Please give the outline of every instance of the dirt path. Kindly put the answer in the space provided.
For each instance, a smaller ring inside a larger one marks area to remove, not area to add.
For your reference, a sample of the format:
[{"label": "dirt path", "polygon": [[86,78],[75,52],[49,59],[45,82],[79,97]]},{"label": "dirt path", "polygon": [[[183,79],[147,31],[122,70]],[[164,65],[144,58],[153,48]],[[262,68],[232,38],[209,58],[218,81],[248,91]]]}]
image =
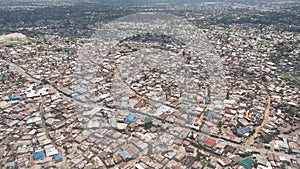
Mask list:
[{"label": "dirt path", "polygon": [[[45,113],[43,107],[44,101],[42,96],[40,96],[40,98],[42,101],[38,108],[39,111],[42,119],[42,126],[45,130],[46,137],[51,140],[52,145],[53,145],[61,152],[62,152],[63,157],[61,166],[59,167],[64,168],[68,168],[66,156],[65,151],[62,147],[58,147],[55,143],[54,140],[52,140],[50,136],[49,131],[45,123],[45,119],[46,121],[44,114]],[[29,74],[23,69],[19,66],[13,63],[9,62],[5,60],[1,60],[8,64],[12,67],[16,69],[16,71],[23,75],[26,75],[28,79],[32,80],[37,83],[41,83],[41,81],[40,80],[33,77]],[[57,90],[53,86],[49,85],[52,89],[56,91],[56,93],[62,93]],[[70,100],[71,99],[67,97],[63,97],[65,98]],[[32,163],[32,160],[34,159],[30,159],[30,163]],[[55,164],[54,162],[53,160],[53,164]]]},{"label": "dirt path", "polygon": [[271,103],[270,96],[268,96],[268,101],[267,106],[265,110],[264,117],[262,122],[261,125],[256,127],[255,130],[254,134],[250,137],[248,138],[247,143],[253,143],[255,138],[257,137],[259,131],[266,123],[270,114],[270,105]]},{"label": "dirt path", "polygon": [[63,169],[68,169],[69,168],[67,162],[66,154],[64,149],[62,147],[58,147],[58,149],[62,154],[63,155],[62,164],[59,166]]}]

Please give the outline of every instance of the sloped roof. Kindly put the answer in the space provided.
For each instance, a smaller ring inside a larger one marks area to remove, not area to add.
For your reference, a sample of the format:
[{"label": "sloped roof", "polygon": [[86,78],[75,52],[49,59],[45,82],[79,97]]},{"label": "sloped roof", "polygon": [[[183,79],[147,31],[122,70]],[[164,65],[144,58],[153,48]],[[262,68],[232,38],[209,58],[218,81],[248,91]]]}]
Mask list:
[{"label": "sloped roof", "polygon": [[251,128],[249,127],[243,127],[238,129],[237,128],[237,132],[242,135],[246,134],[247,133],[251,132]]},{"label": "sloped roof", "polygon": [[247,169],[251,169],[252,165],[254,162],[250,157],[245,157],[247,158],[242,159],[238,164],[246,168]]},{"label": "sloped roof", "polygon": [[34,156],[33,154],[34,158],[35,159],[43,159],[45,157],[45,153],[44,150],[41,150],[34,152]]},{"label": "sloped roof", "polygon": [[208,137],[208,139],[207,137],[204,143],[205,144],[210,147],[213,147],[216,143],[216,139]]},{"label": "sloped roof", "polygon": [[266,161],[267,162],[266,156],[258,155],[256,157],[257,163],[262,165],[266,165]]},{"label": "sloped roof", "polygon": [[137,114],[134,114],[132,113],[128,115],[124,120],[126,122],[132,122],[133,121],[136,116],[137,118]]},{"label": "sloped roof", "polygon": [[109,125],[112,127],[116,127],[117,125],[117,121],[114,115],[113,117],[109,118]]},{"label": "sloped roof", "polygon": [[61,152],[58,153],[58,154],[54,156],[54,160],[57,161],[63,158],[63,156]]}]

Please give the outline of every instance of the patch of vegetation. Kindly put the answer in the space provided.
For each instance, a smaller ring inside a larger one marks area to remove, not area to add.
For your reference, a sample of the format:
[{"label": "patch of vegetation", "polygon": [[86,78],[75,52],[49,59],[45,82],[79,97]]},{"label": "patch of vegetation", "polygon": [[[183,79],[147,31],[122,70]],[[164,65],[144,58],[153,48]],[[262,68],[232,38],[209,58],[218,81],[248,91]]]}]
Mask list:
[{"label": "patch of vegetation", "polygon": [[64,52],[62,53],[67,52],[69,53],[70,52],[75,52],[75,49],[73,48],[58,48],[54,50],[57,52]]},{"label": "patch of vegetation", "polygon": [[167,130],[163,127],[161,126],[160,125],[159,129],[162,133],[163,132]]},{"label": "patch of vegetation", "polygon": [[276,136],[273,132],[272,134],[268,134],[261,137],[262,142],[264,143],[268,143],[272,141],[275,137]]},{"label": "patch of vegetation", "polygon": [[31,40],[22,40],[18,41],[14,41],[5,43],[0,46],[3,46],[8,47],[12,47],[16,45],[25,45],[32,44],[33,41]]},{"label": "patch of vegetation", "polygon": [[41,82],[43,85],[49,84],[49,81],[45,79],[42,79]]},{"label": "patch of vegetation", "polygon": [[54,117],[56,119],[63,120],[63,118],[61,114],[59,114]]},{"label": "patch of vegetation", "polygon": [[247,151],[247,153],[246,151],[243,155],[244,157],[248,157],[252,155],[252,153]]},{"label": "patch of vegetation", "polygon": [[243,137],[239,134],[238,134],[237,130],[240,126],[240,124],[238,124],[233,128],[232,129],[233,134],[237,135],[239,137]]},{"label": "patch of vegetation", "polygon": [[287,74],[281,74],[282,78],[288,80],[292,81],[296,81],[297,86],[300,87],[300,80],[296,77],[300,75],[294,74],[289,74],[285,73]]}]

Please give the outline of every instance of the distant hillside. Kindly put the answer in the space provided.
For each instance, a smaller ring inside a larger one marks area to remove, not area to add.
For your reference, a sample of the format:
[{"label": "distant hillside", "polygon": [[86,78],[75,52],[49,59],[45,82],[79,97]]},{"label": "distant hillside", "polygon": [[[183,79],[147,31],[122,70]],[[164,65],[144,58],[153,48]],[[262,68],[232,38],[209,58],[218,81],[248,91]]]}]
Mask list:
[{"label": "distant hillside", "polygon": [[157,3],[161,2],[168,3],[195,3],[212,2],[226,2],[243,3],[251,3],[268,2],[274,2],[287,1],[291,1],[289,0],[108,0],[110,1],[104,0],[87,0],[85,1],[95,2],[112,3]]},{"label": "distant hillside", "polygon": [[95,3],[100,2],[105,4],[116,3],[127,4],[125,3],[140,4],[159,3],[194,3],[213,2],[227,2],[244,3],[248,3],[267,2],[272,2],[287,1],[291,1],[289,0],[13,0],[15,1],[0,0],[0,4],[5,4],[22,3],[39,2],[37,3],[50,2],[56,2],[54,1],[61,2],[67,2],[78,3],[91,2]]}]

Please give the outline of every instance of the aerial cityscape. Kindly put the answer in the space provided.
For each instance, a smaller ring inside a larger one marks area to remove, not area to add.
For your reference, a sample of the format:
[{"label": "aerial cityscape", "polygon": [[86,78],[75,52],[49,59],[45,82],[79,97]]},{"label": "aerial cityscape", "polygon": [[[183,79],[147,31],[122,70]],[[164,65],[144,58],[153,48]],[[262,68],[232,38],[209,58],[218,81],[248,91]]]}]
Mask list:
[{"label": "aerial cityscape", "polygon": [[230,0],[224,1],[200,0],[43,0],[0,0],[0,163],[0,168],[23,169],[172,169],[300,169],[300,2],[296,0]]}]

